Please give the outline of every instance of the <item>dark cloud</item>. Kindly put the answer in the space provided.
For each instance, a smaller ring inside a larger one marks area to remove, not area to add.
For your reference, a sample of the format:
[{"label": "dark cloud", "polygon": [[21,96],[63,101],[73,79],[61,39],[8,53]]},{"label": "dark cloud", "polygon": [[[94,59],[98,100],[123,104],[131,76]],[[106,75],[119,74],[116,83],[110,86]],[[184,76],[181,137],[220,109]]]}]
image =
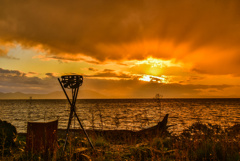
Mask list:
[{"label": "dark cloud", "polygon": [[39,73],[33,72],[28,72],[28,74],[33,74],[34,75]]},{"label": "dark cloud", "polygon": [[[238,75],[240,72],[236,69],[240,67],[240,63],[231,63],[235,60],[240,60],[239,56],[240,32],[240,1],[236,0],[183,0],[179,1],[173,0],[121,0],[75,1],[70,2],[61,0],[45,1],[33,1],[29,0],[23,1],[15,0],[11,1],[3,0],[0,4],[0,41],[6,43],[17,42],[26,47],[31,47],[39,45],[49,53],[54,59],[68,59],[72,61],[82,60],[73,56],[77,54],[86,55],[101,61],[109,60],[132,59],[142,59],[151,56],[163,59],[173,59],[187,63],[192,63],[195,71],[212,74],[234,74]],[[228,66],[222,69],[222,63],[224,63]],[[206,62],[206,57],[211,59]],[[225,58],[227,54],[228,59]]]},{"label": "dark cloud", "polygon": [[54,73],[46,73],[45,75],[49,77],[55,77],[56,78],[54,75]]},{"label": "dark cloud", "polygon": [[45,78],[33,77],[28,77],[26,73],[16,70],[9,70],[0,68],[0,92],[16,92],[35,93],[46,93],[54,91],[59,90],[56,77],[54,77],[52,73],[47,73],[46,75],[50,76]]},{"label": "dark cloud", "polygon": [[52,59],[57,60],[60,62],[69,62],[69,61],[73,62],[77,62],[82,61],[93,64],[99,64],[99,61],[92,59],[89,60],[89,59],[83,56],[81,58],[81,53],[80,56],[78,56],[75,54],[76,55],[72,54],[63,54],[61,55],[51,55],[41,56],[37,56],[37,58],[39,58],[43,60],[48,60]]},{"label": "dark cloud", "polygon": [[105,79],[111,78],[126,79],[132,78],[132,75],[121,72],[118,72],[114,70],[110,69],[105,69],[102,71],[94,73],[96,74],[90,75],[85,75],[86,77],[91,78],[107,78]]},{"label": "dark cloud", "polygon": [[0,75],[4,76],[8,75],[7,76],[11,75],[12,76],[21,76],[25,75],[25,74],[17,70],[11,70],[0,68]]},{"label": "dark cloud", "polygon": [[104,72],[114,72],[114,70],[112,69],[104,69],[103,73]]},{"label": "dark cloud", "polygon": [[90,68],[87,69],[90,71],[98,71],[98,69],[90,67]]}]

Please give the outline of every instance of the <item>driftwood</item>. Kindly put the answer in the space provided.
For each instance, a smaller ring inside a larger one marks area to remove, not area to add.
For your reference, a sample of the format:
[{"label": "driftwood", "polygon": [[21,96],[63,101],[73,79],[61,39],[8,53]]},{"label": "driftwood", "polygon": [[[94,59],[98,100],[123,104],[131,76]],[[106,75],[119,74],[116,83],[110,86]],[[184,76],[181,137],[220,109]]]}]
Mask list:
[{"label": "driftwood", "polygon": [[[160,122],[155,126],[138,131],[124,130],[86,130],[86,131],[89,135],[92,138],[103,137],[107,140],[111,141],[112,142],[122,142],[135,143],[144,140],[149,140],[154,138],[158,136],[161,136],[168,133],[167,130],[168,126],[167,125],[168,119],[168,115],[167,113],[161,122]],[[84,134],[82,130],[70,130],[72,131],[76,131],[75,134],[79,134],[83,136],[84,136]],[[59,132],[60,134],[62,130],[58,130]]]},{"label": "driftwood", "polygon": [[145,129],[135,132],[137,137],[141,138],[145,138],[153,136],[159,136],[163,134],[165,131],[166,133],[167,128],[168,116],[170,114],[166,114],[162,121],[160,122],[155,126]]}]

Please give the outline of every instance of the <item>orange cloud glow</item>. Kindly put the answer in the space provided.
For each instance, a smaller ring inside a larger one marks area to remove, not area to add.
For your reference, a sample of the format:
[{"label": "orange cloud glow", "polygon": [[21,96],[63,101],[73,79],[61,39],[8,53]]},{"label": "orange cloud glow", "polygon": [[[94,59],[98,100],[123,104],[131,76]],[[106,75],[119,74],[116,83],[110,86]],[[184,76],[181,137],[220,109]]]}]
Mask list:
[{"label": "orange cloud glow", "polygon": [[[236,0],[193,0],[170,1],[160,0],[133,0],[129,1],[111,0],[90,1],[86,0],[68,2],[62,0],[44,1],[33,1],[29,0],[23,1],[16,0],[8,1],[0,1],[0,68],[4,79],[1,87],[6,91],[7,80],[14,77],[8,78],[6,73],[13,71],[24,73],[23,77],[26,82],[34,82],[33,78],[38,82],[34,87],[38,84],[42,85],[42,89],[46,90],[42,82],[67,73],[83,74],[92,84],[86,86],[90,89],[97,88],[94,83],[103,85],[110,89],[101,90],[104,94],[117,92],[121,87],[113,87],[115,85],[128,87],[128,92],[136,96],[141,89],[152,89],[161,86],[171,91],[173,87],[184,93],[186,97],[192,95],[200,96],[205,95],[218,96],[227,93],[229,97],[236,94],[234,87],[239,85],[240,75],[240,16],[239,11],[240,1]],[[139,97],[146,96],[142,93]],[[128,95],[122,93],[122,97]],[[107,81],[112,82],[107,85]],[[221,85],[221,90],[217,87]]]}]

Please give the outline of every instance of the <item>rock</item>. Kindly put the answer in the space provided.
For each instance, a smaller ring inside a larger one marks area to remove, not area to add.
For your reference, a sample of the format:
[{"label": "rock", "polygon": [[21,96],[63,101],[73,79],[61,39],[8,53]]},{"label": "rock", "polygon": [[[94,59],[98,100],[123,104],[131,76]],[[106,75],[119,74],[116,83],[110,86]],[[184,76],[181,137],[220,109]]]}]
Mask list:
[{"label": "rock", "polygon": [[14,126],[11,124],[5,121],[0,120],[0,148],[1,150],[4,146],[4,148],[8,148],[12,146],[15,146],[15,141],[14,141],[16,137],[17,132],[15,126]]}]

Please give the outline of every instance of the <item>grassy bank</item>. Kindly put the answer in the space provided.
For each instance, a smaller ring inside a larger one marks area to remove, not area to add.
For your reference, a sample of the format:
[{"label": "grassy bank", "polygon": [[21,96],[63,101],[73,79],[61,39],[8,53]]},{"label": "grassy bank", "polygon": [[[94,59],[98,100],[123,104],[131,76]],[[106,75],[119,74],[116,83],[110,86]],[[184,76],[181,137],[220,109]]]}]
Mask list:
[{"label": "grassy bank", "polygon": [[64,139],[64,132],[59,131],[58,138],[55,148],[52,153],[41,153],[35,154],[30,151],[27,153],[25,149],[26,145],[26,137],[23,135],[18,135],[15,141],[15,145],[10,147],[1,149],[1,160],[46,160],[143,160],[141,161],[150,160],[224,160],[235,161],[240,160],[240,124],[235,125],[226,129],[221,128],[219,125],[203,124],[199,122],[187,128],[182,133],[177,135],[166,133],[159,137],[152,137],[140,139],[135,139],[127,137],[127,133],[125,138],[123,133],[119,133],[119,137],[109,138],[102,134],[94,135],[94,130],[90,137],[95,149],[91,148],[85,136],[75,132],[70,133],[66,149],[63,153]]}]

